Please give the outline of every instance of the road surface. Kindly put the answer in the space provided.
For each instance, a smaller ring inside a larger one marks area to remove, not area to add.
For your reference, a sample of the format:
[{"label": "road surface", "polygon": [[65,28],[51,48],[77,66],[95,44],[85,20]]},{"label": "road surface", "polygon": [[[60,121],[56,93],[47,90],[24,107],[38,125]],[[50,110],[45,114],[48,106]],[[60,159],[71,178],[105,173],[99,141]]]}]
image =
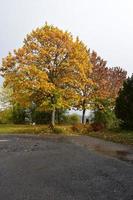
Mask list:
[{"label": "road surface", "polygon": [[52,136],[41,138],[42,137],[24,136],[4,136],[0,136],[0,200],[133,200],[133,165],[128,162],[122,161],[118,159],[104,155],[88,149],[71,141],[71,138],[67,138]]}]

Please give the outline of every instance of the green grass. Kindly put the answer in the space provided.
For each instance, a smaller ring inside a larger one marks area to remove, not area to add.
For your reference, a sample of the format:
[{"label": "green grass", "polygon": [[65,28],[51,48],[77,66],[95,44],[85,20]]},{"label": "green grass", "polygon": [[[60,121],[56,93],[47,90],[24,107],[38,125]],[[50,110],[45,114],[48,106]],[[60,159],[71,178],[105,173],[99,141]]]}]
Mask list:
[{"label": "green grass", "polygon": [[21,133],[25,133],[40,134],[49,133],[50,131],[50,130],[47,125],[34,125],[36,126],[30,125],[19,125],[9,124],[7,125],[4,124],[0,125],[0,134],[16,133],[18,134]]},{"label": "green grass", "polygon": [[[31,134],[51,134],[54,132],[47,126],[49,125],[34,125],[36,126],[30,125],[21,125],[7,124],[9,125],[2,124],[4,125],[0,125],[0,134],[20,134],[24,133]],[[117,143],[133,145],[133,131],[114,130],[109,130],[111,131],[93,132],[89,131],[89,132],[84,135],[86,135],[102,139],[109,141],[112,141]],[[72,125],[57,125],[55,129],[55,134],[73,135],[82,135],[84,134],[77,133],[72,131],[71,126]]]},{"label": "green grass", "polygon": [[53,133],[58,134],[71,135],[71,126],[69,125],[57,125],[53,130],[48,126],[50,125],[23,125],[7,124],[0,124],[0,134],[25,134],[23,133],[32,134],[51,134]]}]

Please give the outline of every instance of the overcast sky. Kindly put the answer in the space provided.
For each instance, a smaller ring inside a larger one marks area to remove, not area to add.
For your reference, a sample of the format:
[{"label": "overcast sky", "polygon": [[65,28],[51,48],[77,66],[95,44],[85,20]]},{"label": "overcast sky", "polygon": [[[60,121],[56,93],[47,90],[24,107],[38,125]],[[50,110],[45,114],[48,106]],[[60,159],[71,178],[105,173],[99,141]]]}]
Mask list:
[{"label": "overcast sky", "polygon": [[0,63],[2,57],[5,57],[8,53],[10,51],[21,46],[24,38],[27,33],[31,32],[31,30],[43,25],[46,21],[50,24],[57,26],[62,29],[70,31],[74,36],[79,36],[80,39],[84,41],[91,50],[97,51],[99,55],[103,58],[108,61],[108,66],[112,67],[116,66],[120,66],[127,70],[129,75],[131,75],[133,71],[132,69],[133,65],[133,0],[0,0]]}]

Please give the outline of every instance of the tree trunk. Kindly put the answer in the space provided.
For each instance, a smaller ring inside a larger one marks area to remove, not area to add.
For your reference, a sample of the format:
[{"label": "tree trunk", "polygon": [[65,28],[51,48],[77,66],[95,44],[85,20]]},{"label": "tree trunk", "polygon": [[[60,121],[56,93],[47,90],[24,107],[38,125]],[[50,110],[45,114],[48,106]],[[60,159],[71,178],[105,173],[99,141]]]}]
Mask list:
[{"label": "tree trunk", "polygon": [[55,108],[53,108],[52,113],[51,122],[51,124],[54,128],[55,124]]},{"label": "tree trunk", "polygon": [[86,109],[84,107],[82,114],[82,124],[85,124],[85,115]]}]

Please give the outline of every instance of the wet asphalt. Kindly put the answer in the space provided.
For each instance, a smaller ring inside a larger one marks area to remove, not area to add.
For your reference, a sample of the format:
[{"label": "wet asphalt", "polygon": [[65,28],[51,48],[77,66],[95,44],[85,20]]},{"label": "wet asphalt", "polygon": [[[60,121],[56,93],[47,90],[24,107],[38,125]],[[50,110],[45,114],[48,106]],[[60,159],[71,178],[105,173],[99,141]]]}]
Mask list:
[{"label": "wet asphalt", "polygon": [[0,135],[0,200],[133,200],[133,164],[93,151],[75,143],[68,137],[44,136],[46,137],[32,136],[22,136],[14,135],[16,136],[9,135],[5,136]]}]

